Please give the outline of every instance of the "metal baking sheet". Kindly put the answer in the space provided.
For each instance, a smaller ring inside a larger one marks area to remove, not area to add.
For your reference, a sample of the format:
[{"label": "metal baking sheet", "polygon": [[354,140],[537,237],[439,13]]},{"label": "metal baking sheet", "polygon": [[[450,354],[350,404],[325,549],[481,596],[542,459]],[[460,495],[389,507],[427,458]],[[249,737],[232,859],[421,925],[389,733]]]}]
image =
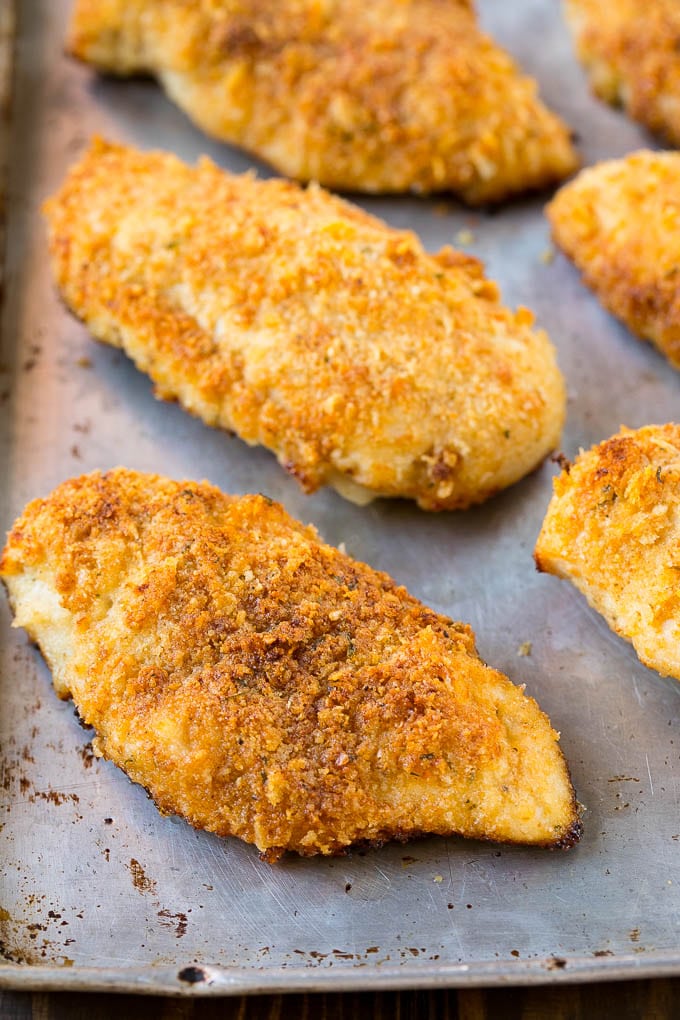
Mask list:
[{"label": "metal baking sheet", "polygon": [[[70,705],[56,700],[47,669],[22,632],[11,631],[7,601],[0,600],[2,785],[0,923],[0,985],[210,994],[256,991],[516,984],[680,973],[680,684],[647,670],[568,584],[535,573],[531,554],[556,470],[550,463],[485,506],[465,513],[428,515],[405,503],[381,501],[361,510],[328,491],[307,498],[266,453],[204,426],[174,406],[154,401],[149,383],[120,352],[94,344],[60,304],[51,286],[39,207],[94,132],[143,146],[166,148],[191,161],[203,151],[234,171],[253,165],[247,156],[202,137],[150,81],[105,81],[62,56],[62,39],[70,5],[64,0],[21,0],[10,143],[9,220],[0,394],[1,444],[0,526],[6,530],[27,501],[71,475],[120,463],[177,477],[206,478],[230,492],[265,491],[355,556],[391,573],[431,606],[474,625],[481,654],[535,696],[560,731],[579,797],[585,806],[583,842],[567,854],[499,847],[455,839],[433,839],[329,860],[288,858],[274,867],[261,863],[253,847],[194,831],[178,819],[160,816],[143,791],[112,766],[96,759]],[[528,304],[556,343],[569,390],[569,416],[562,447],[568,456],[619,428],[674,419],[679,405],[680,375],[603,312],[562,256],[550,261],[548,231],[539,197],[489,213],[472,213],[443,200],[373,199],[361,203],[396,226],[416,229],[429,249],[456,242],[484,259],[510,305]],[[545,97],[577,130],[585,163],[624,153],[650,141],[634,125],[589,97],[554,0],[481,0],[482,20],[539,80]]]}]

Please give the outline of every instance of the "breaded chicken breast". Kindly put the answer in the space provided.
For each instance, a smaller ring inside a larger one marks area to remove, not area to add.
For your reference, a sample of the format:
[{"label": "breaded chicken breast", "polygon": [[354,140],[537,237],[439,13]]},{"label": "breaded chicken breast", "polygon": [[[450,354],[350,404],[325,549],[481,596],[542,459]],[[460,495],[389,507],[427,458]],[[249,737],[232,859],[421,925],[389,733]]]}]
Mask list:
[{"label": "breaded chicken breast", "polygon": [[252,0],[247,4],[234,0],[76,0],[68,44],[71,53],[103,71],[123,75],[150,73],[161,82],[169,96],[207,133],[250,150],[287,176],[337,189],[368,192],[454,191],[470,204],[486,203],[564,179],[578,164],[566,125],[538,99],[536,82],[522,75],[509,56],[478,29],[471,3],[454,0]]},{"label": "breaded chicken breast", "polygon": [[554,481],[555,490],[534,551],[538,568],[572,581],[615,632],[631,642],[643,663],[663,674],[680,677],[680,425],[649,426],[633,431],[627,429],[583,454]]},{"label": "breaded chicken breast", "polygon": [[573,33],[579,58],[586,68],[593,92],[606,102],[624,107],[630,116],[675,146],[680,145],[680,51],[677,46],[680,35],[680,7],[676,0],[617,0],[565,0],[565,12]]},{"label": "breaded chicken breast", "polygon": [[386,576],[324,544],[314,530],[291,519],[280,506],[262,496],[228,497],[207,483],[179,482],[121,469],[66,481],[47,498],[33,501],[14,525],[0,563],[16,620],[40,646],[61,697],[71,696],[83,721],[97,730],[96,749],[147,788],[161,810],[182,815],[194,826],[242,838],[273,859],[288,849],[305,855],[334,853],[358,841],[379,841],[425,833],[458,834],[493,840],[566,848],[578,839],[581,829],[568,772],[549,721],[530,697],[478,659],[471,630],[426,608]]},{"label": "breaded chicken breast", "polygon": [[288,182],[231,176],[204,159],[193,169],[171,156],[96,142],[46,207],[55,279],[66,302],[99,339],[120,347],[152,378],[161,397],[177,400],[207,423],[235,431],[248,442],[265,444],[310,493],[326,483],[360,502],[377,495],[410,497],[425,509],[451,509],[478,502],[531,471],[557,443],[564,415],[564,386],[546,333],[531,330],[531,313],[507,311],[477,260],[448,249],[429,256],[414,234],[393,229],[314,186],[304,190]]},{"label": "breaded chicken breast", "polygon": [[680,153],[639,151],[623,159],[605,162],[585,170],[561,189],[547,208],[554,240],[582,272],[585,283],[595,292],[605,307],[620,319],[638,336],[655,344],[676,368],[680,368]]}]

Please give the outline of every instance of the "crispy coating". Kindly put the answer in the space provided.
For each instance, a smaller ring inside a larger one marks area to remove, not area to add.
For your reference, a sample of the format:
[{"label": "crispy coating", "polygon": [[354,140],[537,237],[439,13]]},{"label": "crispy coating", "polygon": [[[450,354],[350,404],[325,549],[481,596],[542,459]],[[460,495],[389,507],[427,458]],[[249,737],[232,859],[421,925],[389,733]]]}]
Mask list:
[{"label": "crispy coating", "polygon": [[472,3],[450,0],[249,0],[77,0],[67,43],[72,54],[104,71],[124,75],[147,72],[158,78],[171,98],[207,133],[241,146],[264,159],[283,174],[304,181],[315,180],[333,189],[370,192],[453,191],[475,205],[562,180],[579,164],[565,125],[538,100],[536,82],[520,73],[509,56],[478,30]]},{"label": "crispy coating", "polygon": [[578,840],[581,829],[568,772],[549,721],[533,700],[478,658],[471,629],[429,610],[386,576],[322,543],[314,530],[291,519],[280,506],[262,496],[228,497],[207,483],[179,482],[121,469],[66,481],[47,498],[30,503],[11,531],[0,565],[16,619],[40,645],[60,696],[73,698],[81,718],[97,730],[96,749],[146,787],[162,811],[181,814],[194,826],[253,842],[272,860],[288,848],[305,855],[336,852],[358,841],[379,841],[425,833],[458,833],[484,839],[566,847]]},{"label": "crispy coating", "polygon": [[605,307],[621,320],[639,337],[655,344],[677,369],[680,364],[680,154],[642,150],[619,160],[605,162],[585,170],[561,189],[547,208],[554,239],[581,271],[585,282],[597,295]]},{"label": "crispy coating", "polygon": [[663,674],[680,678],[680,426],[675,424],[647,426],[636,431],[626,429],[583,454],[554,481],[554,493],[536,545],[535,558],[539,569],[571,580],[615,632],[631,642],[643,663]]},{"label": "crispy coating", "polygon": [[565,12],[573,33],[579,58],[586,67],[594,93],[609,104],[623,106],[631,117],[676,146],[680,145],[680,51],[677,46],[680,35],[680,7],[676,0],[593,0],[565,0]]},{"label": "crispy coating", "polygon": [[453,509],[480,501],[531,471],[558,442],[564,411],[564,387],[547,335],[531,329],[532,315],[524,309],[512,314],[499,303],[497,286],[485,278],[479,261],[446,248],[431,257],[413,233],[395,230],[313,185],[305,191],[289,182],[230,176],[205,159],[192,169],[173,156],[134,150],[97,141],[46,207],[55,279],[68,305],[99,339],[123,348],[153,380],[160,396],[177,400],[209,424],[236,431],[246,442],[268,446],[308,492],[328,483],[358,502],[379,495],[413,497],[423,509]]}]

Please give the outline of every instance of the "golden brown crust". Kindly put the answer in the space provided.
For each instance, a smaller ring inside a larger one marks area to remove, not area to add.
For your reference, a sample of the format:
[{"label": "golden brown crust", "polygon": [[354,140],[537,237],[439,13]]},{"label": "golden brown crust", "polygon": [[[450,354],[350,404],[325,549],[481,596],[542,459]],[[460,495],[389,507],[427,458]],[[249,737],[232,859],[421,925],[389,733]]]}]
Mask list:
[{"label": "golden brown crust", "polygon": [[630,641],[643,663],[660,672],[680,679],[680,528],[678,510],[680,499],[680,426],[675,424],[649,426],[633,431],[626,429],[580,456],[555,480],[553,496],[534,551],[538,569],[571,580],[616,633]]},{"label": "golden brown crust", "polygon": [[605,162],[585,170],[559,191],[546,209],[555,241],[583,273],[584,282],[595,292],[605,307],[620,319],[639,337],[653,342],[677,369],[680,364],[680,154],[642,150],[622,159]]},{"label": "golden brown crust", "polygon": [[333,189],[384,192],[453,190],[475,205],[556,182],[573,172],[578,162],[565,125],[538,100],[535,81],[521,75],[509,56],[478,30],[472,4],[445,0],[261,0],[244,4],[239,0],[77,0],[70,30],[69,47],[73,54],[103,70],[123,74],[146,72],[156,75],[168,93],[206,132],[255,152],[282,173],[303,181],[316,180]]},{"label": "golden brown crust", "polygon": [[387,577],[331,548],[264,496],[229,498],[207,483],[178,482],[119,469],[67,481],[46,499],[31,502],[11,532],[0,565],[19,624],[40,644],[61,697],[72,696],[82,719],[97,730],[98,749],[149,790],[161,810],[182,814],[195,826],[253,842],[271,858],[290,848],[304,854],[335,852],[359,840],[377,841],[420,833],[460,833],[480,838],[561,846],[576,842],[581,831],[568,772],[549,723],[534,701],[478,659],[471,630],[428,609]]},{"label": "golden brown crust", "polygon": [[578,56],[587,69],[593,91],[606,102],[623,105],[630,116],[674,145],[680,145],[680,52],[677,45],[680,34],[680,8],[675,0],[605,0],[565,0],[566,14],[575,38]]},{"label": "golden brown crust", "polygon": [[405,496],[434,511],[477,503],[531,471],[558,442],[564,411],[564,386],[547,336],[531,329],[531,313],[505,309],[477,259],[445,249],[429,256],[413,233],[395,230],[313,185],[306,191],[289,182],[230,176],[205,159],[192,169],[170,155],[147,153],[96,141],[46,208],[55,279],[67,303],[99,339],[121,347],[151,376],[161,397],[175,398],[209,424],[233,430],[249,443],[263,443],[309,492],[324,484],[363,486],[362,495]]}]

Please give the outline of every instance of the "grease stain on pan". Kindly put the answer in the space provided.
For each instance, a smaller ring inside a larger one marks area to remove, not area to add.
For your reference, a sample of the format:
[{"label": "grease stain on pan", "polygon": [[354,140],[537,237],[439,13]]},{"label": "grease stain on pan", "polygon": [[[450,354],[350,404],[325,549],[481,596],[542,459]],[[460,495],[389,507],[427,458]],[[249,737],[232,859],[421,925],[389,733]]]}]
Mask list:
[{"label": "grease stain on pan", "polygon": [[[40,800],[55,806],[60,806],[66,803],[76,805],[80,803],[80,799],[77,793],[60,791],[49,786],[45,789],[36,789],[33,781],[25,770],[25,766],[34,764],[35,760],[28,745],[24,745],[18,751],[11,755],[7,755],[0,765],[0,787],[9,794],[18,794],[18,800],[34,803]],[[11,811],[11,801],[2,806],[7,813]],[[8,745],[15,745],[14,737],[9,737]],[[76,819],[82,819],[79,814]]]},{"label": "grease stain on pan", "polygon": [[183,937],[186,933],[188,925],[188,921],[187,914],[182,912],[176,913],[172,913],[166,909],[160,909],[157,915],[162,926],[167,928],[174,929],[176,934],[177,938]]},{"label": "grease stain on pan", "polygon": [[139,861],[132,857],[127,866],[131,874],[134,887],[141,893],[155,893],[157,886],[156,881],[148,877]]},{"label": "grease stain on pan", "polygon": [[[69,921],[64,918],[61,908],[52,907],[45,912],[46,895],[29,894],[25,897],[28,920],[14,916],[6,908],[0,908],[0,956],[5,962],[29,965],[43,964],[46,960],[57,966],[71,966],[75,963],[71,957],[64,953],[64,949],[75,943],[76,939],[71,937],[59,938],[54,936],[68,934],[61,930],[69,925]],[[82,911],[74,916],[82,918]]]},{"label": "grease stain on pan", "polygon": [[[378,946],[371,946],[363,950],[348,951],[335,948],[327,952],[313,950],[309,951],[297,948],[292,950],[292,954],[301,959],[302,965],[308,968],[328,968],[333,966],[334,962],[345,961],[352,961],[355,967],[365,967],[369,962],[375,966],[392,961],[392,954],[386,953],[382,959],[374,959],[374,955],[385,951]],[[398,957],[402,962],[421,957],[429,961],[438,961],[441,957],[439,953],[430,952],[424,947],[407,946],[398,949]],[[264,947],[257,951],[260,956],[269,952],[269,947]]]}]

